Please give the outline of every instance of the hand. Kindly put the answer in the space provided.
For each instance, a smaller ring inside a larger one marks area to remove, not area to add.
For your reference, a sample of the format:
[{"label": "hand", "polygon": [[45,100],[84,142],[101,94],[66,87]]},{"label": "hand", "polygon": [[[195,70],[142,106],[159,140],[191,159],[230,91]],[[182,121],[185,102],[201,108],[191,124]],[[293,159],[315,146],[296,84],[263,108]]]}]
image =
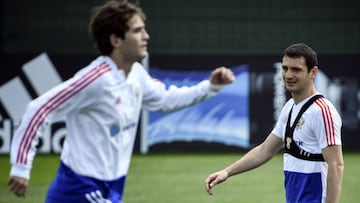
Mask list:
[{"label": "hand", "polygon": [[29,180],[27,179],[15,176],[11,176],[8,182],[8,185],[10,189],[16,196],[21,197],[25,197],[25,196],[27,192],[28,184]]},{"label": "hand", "polygon": [[216,185],[225,181],[228,177],[228,173],[224,170],[217,172],[210,175],[209,175],[205,181],[205,189],[209,195],[213,195],[212,188]]},{"label": "hand", "polygon": [[219,67],[212,71],[210,78],[210,82],[215,85],[223,85],[232,83],[235,79],[235,77],[232,71],[229,69],[225,67]]}]

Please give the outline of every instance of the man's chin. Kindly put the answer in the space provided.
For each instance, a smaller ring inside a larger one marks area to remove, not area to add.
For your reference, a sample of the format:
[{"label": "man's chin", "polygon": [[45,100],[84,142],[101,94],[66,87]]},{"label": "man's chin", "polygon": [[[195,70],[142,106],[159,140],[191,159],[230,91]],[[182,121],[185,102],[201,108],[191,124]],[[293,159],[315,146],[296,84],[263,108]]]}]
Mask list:
[{"label": "man's chin", "polygon": [[148,56],[148,52],[144,52],[141,56],[141,59],[146,58]]},{"label": "man's chin", "polygon": [[286,89],[287,90],[291,92],[295,90],[295,87],[291,86],[288,86],[287,84]]},{"label": "man's chin", "polygon": [[146,54],[144,54],[140,56],[139,56],[137,61],[141,62],[139,61],[141,61],[148,56],[147,52]]}]

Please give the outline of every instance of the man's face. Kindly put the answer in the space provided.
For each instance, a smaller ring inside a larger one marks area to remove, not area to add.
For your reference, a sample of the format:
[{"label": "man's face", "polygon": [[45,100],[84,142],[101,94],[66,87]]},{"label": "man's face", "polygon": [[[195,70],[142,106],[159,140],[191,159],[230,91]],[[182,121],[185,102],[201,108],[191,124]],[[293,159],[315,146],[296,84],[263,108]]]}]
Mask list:
[{"label": "man's face", "polygon": [[316,72],[316,71],[317,70],[313,69],[309,72],[308,73],[308,68],[306,65],[304,57],[295,58],[287,57],[289,56],[284,56],[282,60],[282,75],[286,89],[292,93],[299,94],[300,94],[305,91],[311,86],[313,85],[313,80],[315,76]]},{"label": "man's face", "polygon": [[147,48],[147,43],[149,39],[149,35],[146,30],[145,28],[145,24],[141,17],[138,15],[134,15],[130,20],[128,23],[129,29],[125,34],[125,37],[121,46],[121,53],[125,60],[132,61],[139,61],[148,55]]}]

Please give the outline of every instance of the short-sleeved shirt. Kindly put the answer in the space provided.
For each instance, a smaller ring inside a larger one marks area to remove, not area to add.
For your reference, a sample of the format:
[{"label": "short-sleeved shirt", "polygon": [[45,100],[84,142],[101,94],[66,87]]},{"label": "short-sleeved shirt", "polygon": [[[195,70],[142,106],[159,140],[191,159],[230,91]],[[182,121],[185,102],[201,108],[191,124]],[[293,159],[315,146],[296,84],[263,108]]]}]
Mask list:
[{"label": "short-sleeved shirt", "polygon": [[[319,98],[305,111],[296,125],[293,136],[294,142],[302,149],[311,153],[322,153],[322,150],[328,146],[333,145],[341,145],[341,130],[342,122],[339,114],[331,102],[324,98]],[[285,179],[286,201],[290,203],[315,202],[325,202],[326,192],[327,162],[312,161],[299,159],[287,153],[284,153],[284,171]],[[294,99],[290,99],[285,105],[282,110],[278,120],[272,132],[276,136],[284,140],[286,126],[291,108],[293,108],[290,123],[292,125],[301,108],[312,96],[295,105]]]}]

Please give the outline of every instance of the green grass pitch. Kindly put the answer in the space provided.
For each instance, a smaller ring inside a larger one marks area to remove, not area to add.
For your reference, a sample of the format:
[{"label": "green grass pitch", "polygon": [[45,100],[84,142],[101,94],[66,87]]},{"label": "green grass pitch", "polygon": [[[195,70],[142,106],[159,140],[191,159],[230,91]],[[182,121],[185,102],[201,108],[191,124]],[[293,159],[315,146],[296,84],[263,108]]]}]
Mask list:
[{"label": "green grass pitch", "polygon": [[[266,164],[252,171],[233,177],[214,188],[214,195],[210,196],[205,193],[204,186],[204,180],[208,174],[222,168],[238,159],[243,154],[151,154],[145,155],[134,154],[132,161],[123,200],[127,203],[235,203],[255,203],[284,202],[283,178],[282,169],[282,158],[281,154],[276,156]],[[34,162],[28,195],[25,199],[16,197],[10,193],[7,184],[10,164],[8,155],[0,155],[0,203],[39,203],[44,202],[44,198],[49,184],[54,176],[59,162],[59,155],[37,155]],[[360,170],[360,153],[344,153],[345,165],[345,170],[341,202],[348,203],[355,203],[359,202],[360,196],[360,179],[358,174]]]}]

